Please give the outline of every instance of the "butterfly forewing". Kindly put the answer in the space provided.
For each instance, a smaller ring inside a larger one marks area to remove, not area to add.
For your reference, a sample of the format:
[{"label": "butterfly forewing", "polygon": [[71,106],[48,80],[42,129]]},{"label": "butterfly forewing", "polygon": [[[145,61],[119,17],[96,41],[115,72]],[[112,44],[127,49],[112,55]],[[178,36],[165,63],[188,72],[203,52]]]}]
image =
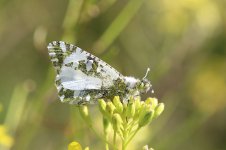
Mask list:
[{"label": "butterfly forewing", "polygon": [[123,76],[117,71],[109,65],[100,59],[76,46],[60,41],[55,41],[48,44],[48,49],[51,60],[57,72],[56,80],[56,84],[59,94],[61,101],[72,101],[72,103],[92,103],[92,99],[101,98],[104,96],[105,91],[114,85],[114,81],[119,79],[123,79]]}]

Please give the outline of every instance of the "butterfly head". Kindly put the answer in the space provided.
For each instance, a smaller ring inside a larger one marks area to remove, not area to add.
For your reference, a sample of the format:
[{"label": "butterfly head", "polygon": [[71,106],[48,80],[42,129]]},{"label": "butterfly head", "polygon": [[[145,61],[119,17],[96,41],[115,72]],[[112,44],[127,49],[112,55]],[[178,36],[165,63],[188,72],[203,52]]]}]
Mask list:
[{"label": "butterfly head", "polygon": [[139,93],[145,93],[149,91],[152,85],[151,85],[150,81],[146,78],[150,69],[148,68],[146,73],[144,77],[141,80],[133,78],[134,77],[125,77],[125,81],[127,86],[129,90],[132,94],[133,95],[139,95]]},{"label": "butterfly head", "polygon": [[139,89],[141,93],[145,93],[149,91],[152,85],[151,85],[150,81],[146,78],[150,70],[150,68],[148,68],[145,75],[142,80],[141,80],[139,85]]},{"label": "butterfly head", "polygon": [[142,79],[140,82],[139,87],[138,87],[140,92],[143,93],[147,93],[150,89],[152,85],[151,84],[149,80],[145,78],[146,79]]}]

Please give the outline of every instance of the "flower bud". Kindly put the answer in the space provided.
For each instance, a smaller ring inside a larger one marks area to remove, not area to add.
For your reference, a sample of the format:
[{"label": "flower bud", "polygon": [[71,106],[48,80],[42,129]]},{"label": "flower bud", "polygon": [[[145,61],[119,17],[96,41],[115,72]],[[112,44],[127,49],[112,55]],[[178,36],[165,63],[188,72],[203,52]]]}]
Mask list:
[{"label": "flower bud", "polygon": [[106,103],[103,99],[99,99],[98,102],[99,109],[102,114],[105,115],[106,111],[105,113],[106,107]]},{"label": "flower bud", "polygon": [[156,107],[155,109],[154,118],[157,118],[164,110],[164,104],[163,103],[159,103]]},{"label": "flower bud", "polygon": [[121,135],[122,135],[122,133],[121,129],[123,121],[122,120],[121,116],[117,113],[115,113],[112,118],[112,125],[114,130]]},{"label": "flower bud", "polygon": [[156,109],[155,108],[158,104],[158,99],[156,98],[146,98],[148,99],[144,102],[147,104],[150,104],[152,108],[152,109]]},{"label": "flower bud", "polygon": [[141,104],[140,99],[135,99],[135,102],[134,100],[136,110],[138,110],[141,106]]},{"label": "flower bud", "polygon": [[107,135],[110,133],[111,128],[110,127],[110,123],[108,119],[104,117],[103,118],[103,122],[104,130],[104,134]]},{"label": "flower bud", "polygon": [[[142,103],[141,104],[140,111],[140,115],[142,115],[142,113],[145,113],[151,110],[153,110],[150,104]],[[142,102],[143,102],[143,101],[142,100]]]},{"label": "flower bud", "polygon": [[141,103],[140,99],[136,99],[134,100],[135,108],[135,113],[134,120],[136,120],[139,116],[141,109]]},{"label": "flower bud", "polygon": [[127,104],[125,103],[123,103],[123,116],[125,117],[126,116]]},{"label": "flower bud", "polygon": [[123,106],[120,100],[119,96],[115,96],[113,100],[113,103],[116,108],[116,110],[120,113],[124,112],[123,111]]},{"label": "flower bud", "polygon": [[111,117],[115,109],[115,107],[112,102],[107,102],[106,109],[106,111],[109,116],[110,117]]},{"label": "flower bud", "polygon": [[90,126],[91,124],[91,120],[89,116],[89,114],[88,107],[84,105],[80,105],[82,106],[79,106],[79,111],[82,117],[86,122],[87,120],[87,124],[88,122]]},{"label": "flower bud", "polygon": [[73,141],[75,142],[71,142],[68,146],[68,150],[82,150],[82,149],[81,145],[77,142]]},{"label": "flower bud", "polygon": [[132,118],[135,114],[135,105],[133,101],[132,103],[128,103],[128,105],[126,111],[126,115],[128,118]]},{"label": "flower bud", "polygon": [[8,133],[8,127],[5,125],[0,124],[0,148],[3,148],[4,150],[4,146],[7,150],[9,148],[13,145],[14,141],[14,140]]},{"label": "flower bud", "polygon": [[147,111],[147,110],[142,112],[140,116],[139,115],[139,119],[138,123],[139,127],[142,127],[146,125],[151,122],[154,114],[154,111],[150,109]]},{"label": "flower bud", "polygon": [[83,150],[89,150],[89,147],[87,147]]},{"label": "flower bud", "polygon": [[89,114],[88,107],[84,105],[80,105],[82,106],[79,106],[80,111],[82,116],[85,117],[87,117]]}]

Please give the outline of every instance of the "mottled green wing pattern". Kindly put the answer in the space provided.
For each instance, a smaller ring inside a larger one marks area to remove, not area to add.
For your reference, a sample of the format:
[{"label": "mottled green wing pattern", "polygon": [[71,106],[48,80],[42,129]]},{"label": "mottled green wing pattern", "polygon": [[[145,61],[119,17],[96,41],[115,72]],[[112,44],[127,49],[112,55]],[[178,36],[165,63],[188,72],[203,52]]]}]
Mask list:
[{"label": "mottled green wing pattern", "polygon": [[118,78],[123,79],[123,76],[119,72],[103,61],[91,54],[85,51],[80,48],[70,44],[60,41],[55,41],[48,44],[48,49],[51,61],[57,72],[56,80],[56,84],[59,94],[60,99],[63,101],[73,101],[73,103],[78,102],[83,103],[84,99],[90,103],[94,99],[100,98],[104,97],[105,93],[114,85],[114,80],[117,80]]}]

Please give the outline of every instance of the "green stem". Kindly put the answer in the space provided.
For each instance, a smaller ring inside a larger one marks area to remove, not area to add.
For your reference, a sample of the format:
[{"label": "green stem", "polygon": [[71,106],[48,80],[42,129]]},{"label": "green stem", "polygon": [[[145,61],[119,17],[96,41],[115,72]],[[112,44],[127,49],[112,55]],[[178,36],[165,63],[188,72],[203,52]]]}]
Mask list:
[{"label": "green stem", "polygon": [[[30,141],[31,141],[36,134],[38,130],[41,125],[42,120],[44,116],[44,113],[48,105],[43,105],[44,101],[46,101],[49,94],[49,93],[53,93],[54,90],[53,89],[52,81],[54,81],[54,72],[53,67],[49,67],[49,70],[46,76],[45,80],[41,86],[38,92],[33,96],[34,98],[28,100],[31,100],[31,105],[28,105],[28,111],[29,117],[26,123],[31,123],[30,121],[31,119],[29,118],[36,118],[36,123],[31,126],[30,126],[25,129],[29,132],[24,133],[23,136],[17,139],[17,148],[20,149],[28,149]],[[40,112],[38,113],[39,114],[33,112]],[[11,99],[10,103],[12,101]],[[18,96],[17,99],[18,101]],[[31,109],[32,107],[32,111]],[[37,116],[38,115],[38,118]]]},{"label": "green stem", "polygon": [[82,12],[84,3],[83,0],[69,0],[69,3],[67,7],[66,13],[64,18],[63,25],[64,34],[62,36],[62,40],[70,42],[75,42],[76,38],[74,35],[77,35],[77,30],[75,30],[75,28],[79,22],[80,17]]},{"label": "green stem", "polygon": [[[105,138],[106,141],[110,140],[109,139],[109,122],[104,116],[103,118],[103,131]],[[106,150],[109,150],[109,146],[108,143],[105,142],[105,146]]]},{"label": "green stem", "polygon": [[113,145],[116,145],[116,131],[114,131],[113,140]]},{"label": "green stem", "polygon": [[113,145],[107,141],[106,137],[104,138],[102,138],[104,137],[97,133],[97,132],[93,127],[91,123],[91,120],[90,120],[85,117],[83,117],[82,113],[79,108],[79,112],[83,119],[91,130],[95,133],[93,134],[96,134],[100,139],[106,143],[106,150],[110,150],[109,149],[108,145],[110,145],[112,148],[117,150],[117,146],[116,148],[115,145]]},{"label": "green stem", "polygon": [[[108,133],[104,132],[105,136],[105,141],[108,141]],[[109,146],[107,142],[105,142],[105,146],[106,150],[109,150]],[[105,130],[105,129],[104,128],[104,130]]]},{"label": "green stem", "polygon": [[[5,120],[4,125],[7,126],[10,131],[12,135],[14,135],[23,116],[24,109],[27,99],[27,97],[29,93],[28,87],[24,88],[23,85],[17,85],[14,90],[11,100],[9,105],[7,114]],[[16,109],[16,113],[15,115],[15,111]]]},{"label": "green stem", "polygon": [[106,150],[109,150],[109,146],[107,142],[105,145]]},{"label": "green stem", "polygon": [[116,147],[107,141],[107,138],[103,138],[102,136],[97,133],[97,131],[92,127],[94,126],[89,126],[92,131],[102,140],[106,143],[105,147],[106,145],[106,150],[109,150],[109,145],[114,148],[116,148]]},{"label": "green stem", "polygon": [[122,150],[126,150],[126,146],[127,136],[127,124],[128,126],[127,121],[125,117],[123,126],[124,128],[123,134],[122,145]]},{"label": "green stem", "polygon": [[122,150],[126,150],[125,141],[124,139],[122,145]]},{"label": "green stem", "polygon": [[138,127],[134,133],[125,144],[126,147],[128,144],[129,144],[136,134],[140,129],[142,127]]},{"label": "green stem", "polygon": [[106,150],[109,150],[109,147],[107,143],[106,144]]},{"label": "green stem", "polygon": [[133,128],[137,125],[137,121],[133,121],[129,124],[128,133],[130,134]]},{"label": "green stem", "polygon": [[126,27],[138,11],[142,5],[145,1],[146,0],[131,0],[130,2],[129,0],[127,4],[113,21],[103,34],[94,45],[94,53],[99,54],[103,53],[115,40]]}]

